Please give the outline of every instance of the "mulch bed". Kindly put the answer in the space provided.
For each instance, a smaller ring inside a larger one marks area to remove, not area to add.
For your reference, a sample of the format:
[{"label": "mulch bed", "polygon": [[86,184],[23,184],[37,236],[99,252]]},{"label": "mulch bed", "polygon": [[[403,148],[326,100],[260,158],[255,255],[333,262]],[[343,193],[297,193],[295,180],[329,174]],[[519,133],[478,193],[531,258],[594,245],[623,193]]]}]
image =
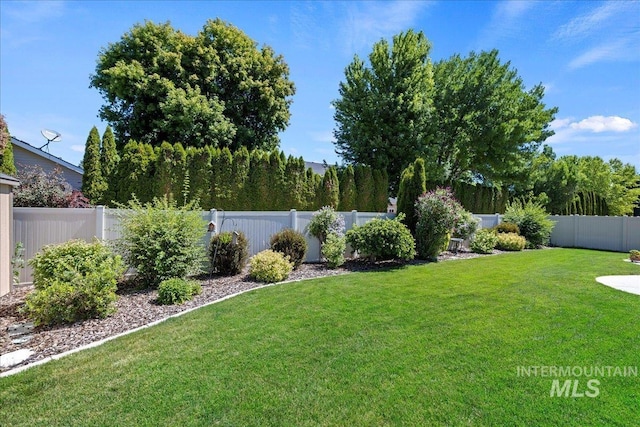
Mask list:
[{"label": "mulch bed", "polygon": [[[156,304],[157,290],[145,289],[138,289],[133,286],[124,286],[118,291],[119,297],[116,303],[117,311],[112,315],[104,319],[94,319],[67,325],[48,327],[36,327],[33,331],[31,340],[23,344],[13,344],[6,328],[13,325],[29,321],[18,309],[23,305],[26,295],[33,290],[32,286],[18,289],[0,298],[0,355],[22,349],[30,349],[35,353],[23,362],[8,368],[0,368],[2,372],[71,350],[150,323],[189,309],[194,308],[230,295],[265,285],[251,280],[246,271],[233,277],[201,276],[202,293],[184,304],[175,306]],[[303,264],[289,276],[289,280],[299,280],[344,274],[351,272],[392,268],[402,265],[394,262],[382,262],[371,264],[357,260],[348,262],[340,268],[332,270],[327,268],[325,264]],[[439,257],[439,261],[476,257],[480,255],[460,250],[457,254],[446,252]],[[424,261],[413,261],[412,264],[424,263]]]}]

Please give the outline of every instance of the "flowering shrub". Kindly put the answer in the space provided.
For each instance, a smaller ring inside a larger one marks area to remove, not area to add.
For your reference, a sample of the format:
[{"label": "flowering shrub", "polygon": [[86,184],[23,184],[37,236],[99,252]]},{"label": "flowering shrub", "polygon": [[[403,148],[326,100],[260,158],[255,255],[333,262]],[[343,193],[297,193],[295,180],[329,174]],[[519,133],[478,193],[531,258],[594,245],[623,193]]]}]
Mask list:
[{"label": "flowering shrub", "polygon": [[472,213],[463,209],[459,214],[458,218],[454,227],[453,233],[454,237],[463,239],[464,240],[469,238],[476,232],[479,222],[478,218],[474,217]]},{"label": "flowering shrub", "polygon": [[526,239],[522,236],[515,233],[497,233],[497,242],[496,247],[501,250],[510,251],[522,251],[525,247],[526,243]]},{"label": "flowering shrub", "polygon": [[358,251],[360,255],[369,257],[372,262],[378,259],[384,260],[391,259],[397,259],[410,260],[414,258],[415,254],[415,241],[408,228],[402,221],[405,215],[401,213],[393,220],[379,218],[375,218],[361,226],[356,226],[346,233],[346,238],[351,247],[354,251]]},{"label": "flowering shrub", "polygon": [[255,280],[268,283],[272,283],[285,280],[293,269],[293,265],[283,254],[267,249],[253,256],[250,260],[249,276]]},{"label": "flowering shrub", "polygon": [[327,261],[328,268],[337,268],[345,263],[344,253],[346,250],[346,240],[345,236],[342,236],[332,233],[328,235],[326,242],[322,246],[322,255]]},{"label": "flowering shrub", "polygon": [[345,231],[345,226],[344,217],[336,212],[331,206],[326,206],[315,212],[308,226],[308,230],[311,235],[319,239],[322,245],[330,234],[335,234],[339,236],[343,236]]},{"label": "flowering shrub", "polygon": [[88,199],[79,191],[73,190],[70,184],[65,180],[61,170],[57,169],[49,173],[45,172],[40,166],[35,165],[23,167],[18,173],[17,179],[20,181],[20,185],[14,189],[14,207],[28,207],[83,208],[90,207]]},{"label": "flowering shrub", "polygon": [[426,259],[435,259],[446,246],[450,233],[460,221],[460,213],[464,210],[448,188],[438,188],[424,194],[418,198],[415,206],[418,219],[416,227],[416,244],[419,257]]}]

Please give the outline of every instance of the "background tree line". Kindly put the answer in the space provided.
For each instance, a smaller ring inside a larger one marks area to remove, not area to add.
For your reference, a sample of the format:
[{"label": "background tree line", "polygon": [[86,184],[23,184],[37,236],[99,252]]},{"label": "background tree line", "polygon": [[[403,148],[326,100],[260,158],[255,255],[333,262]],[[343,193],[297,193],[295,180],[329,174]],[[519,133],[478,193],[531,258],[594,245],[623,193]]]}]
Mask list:
[{"label": "background tree line", "polygon": [[284,152],[277,150],[268,151],[256,149],[250,151],[245,147],[232,152],[228,147],[184,147],[181,143],[172,144],[165,142],[155,148],[151,144],[130,140],[119,153],[109,126],[101,139],[95,126],[87,139],[84,161],[83,192],[94,204],[114,205],[113,201],[126,204],[134,194],[142,203],[164,195],[180,204],[197,199],[203,209],[248,210],[260,211],[271,210],[316,210],[325,205],[344,211],[386,211],[388,202],[387,193],[388,179],[385,173],[366,166],[328,167],[322,177],[306,166],[302,157],[285,156]]},{"label": "background tree line", "polygon": [[391,41],[382,40],[374,44],[367,62],[356,55],[345,71],[345,79],[339,85],[339,98],[334,101],[336,126],[335,134],[337,151],[347,163],[365,164],[388,171],[391,194],[398,194],[398,211],[407,213],[407,222],[411,222],[413,206],[419,195],[438,186],[448,186],[466,209],[476,213],[503,212],[508,199],[514,197],[534,197],[544,204],[550,213],[564,214],[613,215],[631,214],[640,194],[640,177],[634,167],[616,159],[606,162],[597,157],[568,156],[557,159],[549,147],[541,148],[543,142],[554,133],[549,127],[559,109],[543,104],[544,88],[541,83],[528,90],[510,62],[501,62],[497,49],[463,56],[457,54],[433,64],[429,57],[431,45],[423,33],[409,30],[395,35]]}]

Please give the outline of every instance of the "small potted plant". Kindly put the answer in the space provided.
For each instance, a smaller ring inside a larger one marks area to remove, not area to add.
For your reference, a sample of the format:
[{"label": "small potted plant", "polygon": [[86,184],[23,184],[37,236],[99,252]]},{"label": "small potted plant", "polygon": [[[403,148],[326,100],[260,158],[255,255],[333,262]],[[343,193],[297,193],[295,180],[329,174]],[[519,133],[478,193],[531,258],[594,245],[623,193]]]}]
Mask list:
[{"label": "small potted plant", "polygon": [[631,250],[630,253],[629,257],[632,262],[640,262],[640,250]]}]

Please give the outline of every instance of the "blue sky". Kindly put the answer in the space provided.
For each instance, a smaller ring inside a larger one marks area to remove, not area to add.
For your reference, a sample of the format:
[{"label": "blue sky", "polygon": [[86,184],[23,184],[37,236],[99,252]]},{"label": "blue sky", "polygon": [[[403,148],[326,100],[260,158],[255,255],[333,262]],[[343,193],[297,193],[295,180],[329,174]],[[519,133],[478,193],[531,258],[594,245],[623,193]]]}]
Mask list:
[{"label": "blue sky", "polygon": [[340,162],[332,144],[333,112],[330,104],[338,95],[338,85],[354,55],[366,58],[374,42],[410,28],[423,31],[432,44],[431,59],[437,61],[454,55],[497,48],[503,61],[509,61],[523,79],[527,89],[540,82],[546,87],[545,104],[560,108],[552,127],[557,133],[547,141],[559,155],[598,155],[607,160],[615,156],[640,168],[640,2],[636,1],[506,1],[502,2],[464,1],[273,2],[181,1],[29,1],[1,0],[0,9],[0,113],[4,114],[12,135],[35,146],[42,146],[46,141],[40,134],[41,129],[53,129],[62,133],[62,141],[50,144],[51,153],[75,164],[81,161],[87,134],[95,124],[102,134],[106,125],[97,116],[102,100],[97,91],[89,87],[89,76],[93,73],[100,49],[116,41],[136,23],[150,20],[156,23],[170,21],[174,28],[194,36],[208,19],[218,17],[237,26],[261,45],[267,44],[284,57],[297,90],[293,100],[290,125],[281,135],[281,149],[309,161]]}]

